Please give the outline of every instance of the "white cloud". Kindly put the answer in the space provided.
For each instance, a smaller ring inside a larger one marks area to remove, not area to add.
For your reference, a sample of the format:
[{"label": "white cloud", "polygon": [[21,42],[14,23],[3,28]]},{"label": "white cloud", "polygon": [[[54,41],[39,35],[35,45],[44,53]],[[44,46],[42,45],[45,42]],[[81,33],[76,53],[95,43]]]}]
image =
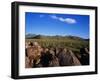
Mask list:
[{"label": "white cloud", "polygon": [[76,20],[71,18],[66,18],[65,21],[66,22],[70,24],[75,24],[76,22]]},{"label": "white cloud", "polygon": [[50,16],[52,19],[56,19],[62,22],[64,22],[70,24],[74,24],[78,22],[76,20],[72,18],[68,18],[58,17],[55,15],[50,15]]},{"label": "white cloud", "polygon": [[51,15],[49,16],[53,19],[57,19],[59,18],[55,15]]},{"label": "white cloud", "polygon": [[58,19],[63,22],[65,21],[65,19],[61,17],[58,18]]}]

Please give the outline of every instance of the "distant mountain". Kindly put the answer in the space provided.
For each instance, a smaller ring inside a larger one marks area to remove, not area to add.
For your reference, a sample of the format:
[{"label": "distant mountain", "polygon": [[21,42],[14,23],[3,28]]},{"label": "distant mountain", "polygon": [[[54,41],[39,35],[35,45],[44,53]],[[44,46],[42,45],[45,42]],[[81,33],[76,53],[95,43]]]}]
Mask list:
[{"label": "distant mountain", "polygon": [[84,39],[85,41],[89,41],[89,39]]},{"label": "distant mountain", "polygon": [[35,34],[26,34],[25,37],[25,38],[29,39],[27,38],[33,38],[37,35]]},{"label": "distant mountain", "polygon": [[51,36],[42,35],[30,34],[26,34],[25,38],[26,36],[26,39],[38,39],[49,38],[47,39],[51,38],[56,39],[62,39],[60,38],[64,39],[68,39],[79,40],[89,41],[89,39],[85,39],[77,36],[72,36],[70,35],[66,36],[68,35],[64,36],[59,35]]},{"label": "distant mountain", "polygon": [[65,36],[68,38],[72,39],[76,39],[83,40],[83,38],[76,36]]}]

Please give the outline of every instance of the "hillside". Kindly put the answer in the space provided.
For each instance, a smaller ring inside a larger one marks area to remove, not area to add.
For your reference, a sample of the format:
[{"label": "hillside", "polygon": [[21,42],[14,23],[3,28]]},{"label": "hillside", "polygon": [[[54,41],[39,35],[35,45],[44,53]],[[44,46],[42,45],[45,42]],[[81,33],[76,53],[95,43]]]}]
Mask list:
[{"label": "hillside", "polygon": [[35,41],[38,42],[41,46],[42,47],[49,47],[47,48],[51,47],[56,48],[64,47],[70,49],[75,53],[78,53],[79,55],[80,49],[80,48],[85,47],[89,48],[89,39],[84,39],[80,37],[72,36],[58,36],[60,35],[52,36],[38,35],[32,34],[34,35],[27,35],[26,38],[26,42],[30,42],[28,41],[35,42]]}]

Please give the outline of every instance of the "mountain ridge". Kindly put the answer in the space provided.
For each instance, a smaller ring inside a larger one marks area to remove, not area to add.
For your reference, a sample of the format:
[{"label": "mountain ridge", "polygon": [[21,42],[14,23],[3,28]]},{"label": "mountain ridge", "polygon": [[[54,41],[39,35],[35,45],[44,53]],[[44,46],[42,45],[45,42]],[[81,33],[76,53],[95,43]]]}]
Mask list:
[{"label": "mountain ridge", "polygon": [[79,36],[66,35],[65,36],[59,35],[50,36],[48,35],[35,34],[26,34],[25,37],[27,39],[41,39],[46,38],[44,39],[48,38],[59,39],[63,38],[63,39],[67,38],[71,39],[75,39],[82,40],[89,41],[89,38],[85,39],[87,38],[77,37]]}]

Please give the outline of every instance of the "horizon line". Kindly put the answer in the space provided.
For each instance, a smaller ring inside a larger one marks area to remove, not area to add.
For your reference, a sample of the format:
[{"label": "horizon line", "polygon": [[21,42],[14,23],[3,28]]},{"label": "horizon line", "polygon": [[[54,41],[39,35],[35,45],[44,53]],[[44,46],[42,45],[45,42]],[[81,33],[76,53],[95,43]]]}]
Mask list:
[{"label": "horizon line", "polygon": [[56,35],[58,34],[53,35],[43,34],[36,34],[32,33],[28,33],[26,34],[25,35],[25,36],[29,34],[39,35],[48,36],[64,36],[62,37],[69,36],[73,36],[85,39],[91,39],[87,37],[87,38],[79,36],[73,35],[60,35],[62,34]]}]

